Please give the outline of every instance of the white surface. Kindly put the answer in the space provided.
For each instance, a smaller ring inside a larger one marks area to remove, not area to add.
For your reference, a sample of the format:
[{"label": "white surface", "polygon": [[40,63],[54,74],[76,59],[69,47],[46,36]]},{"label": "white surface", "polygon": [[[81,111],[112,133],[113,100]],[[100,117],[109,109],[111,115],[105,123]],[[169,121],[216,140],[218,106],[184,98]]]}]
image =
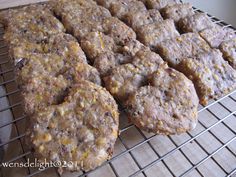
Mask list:
[{"label": "white surface", "polygon": [[234,26],[236,26],[236,9],[235,11],[236,5],[236,0],[183,0],[183,2],[189,2],[194,6],[204,11],[208,12],[208,13],[217,17],[222,20],[226,21],[226,22],[231,24]]}]

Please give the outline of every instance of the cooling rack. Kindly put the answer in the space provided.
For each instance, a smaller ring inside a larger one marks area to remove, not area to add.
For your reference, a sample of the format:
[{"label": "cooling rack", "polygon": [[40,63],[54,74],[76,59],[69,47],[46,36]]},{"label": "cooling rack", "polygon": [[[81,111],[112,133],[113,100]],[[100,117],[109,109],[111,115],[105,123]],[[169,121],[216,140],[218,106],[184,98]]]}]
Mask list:
[{"label": "cooling rack", "polygon": [[[58,173],[56,168],[46,168],[42,171],[37,168],[7,168],[1,167],[1,174],[3,177],[16,176],[51,176],[49,177],[60,176],[64,177],[85,176],[119,177],[126,176],[182,176],[236,176],[236,90],[218,100],[212,100],[206,107],[199,105],[199,122],[195,130],[181,135],[166,136],[150,134],[142,131],[127,121],[127,118],[121,112],[120,129],[120,134],[117,140],[114,153],[112,158],[101,166],[92,171],[75,173],[65,172],[62,176]],[[14,74],[14,67],[9,59],[7,46],[4,43],[3,38],[4,30],[2,25],[0,25],[0,88],[1,92],[0,99],[0,133],[5,132],[4,136],[10,139],[1,139],[0,144],[0,158],[1,162],[27,162],[28,159],[34,159],[33,153],[24,144],[26,116],[22,112],[20,92],[15,81]],[[211,15],[207,14],[214,22],[226,28],[232,28],[236,32],[235,28]],[[195,12],[202,12],[201,10],[194,8]]]}]

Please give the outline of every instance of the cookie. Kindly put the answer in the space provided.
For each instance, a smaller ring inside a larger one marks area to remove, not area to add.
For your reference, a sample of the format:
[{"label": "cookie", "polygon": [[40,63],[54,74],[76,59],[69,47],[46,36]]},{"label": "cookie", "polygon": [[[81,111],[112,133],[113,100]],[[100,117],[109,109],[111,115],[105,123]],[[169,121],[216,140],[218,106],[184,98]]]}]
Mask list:
[{"label": "cookie", "polygon": [[220,49],[223,54],[224,58],[228,61],[229,61],[230,65],[235,69],[236,69],[236,38],[233,39],[228,41],[226,41],[221,43],[220,48]]},{"label": "cookie", "polygon": [[86,37],[84,37],[81,41],[81,46],[82,48],[85,52],[88,57],[91,61],[92,62],[94,62],[95,58],[102,54],[102,53],[115,51],[117,47],[114,40],[111,37],[100,32],[90,32],[92,33],[88,33]]},{"label": "cookie", "polygon": [[116,43],[116,44],[123,45],[127,42],[130,41],[135,40],[136,38],[136,33],[129,27],[123,22],[118,19],[119,18],[113,17],[107,17],[103,22],[103,29],[104,33],[108,35],[113,38]]},{"label": "cookie", "polygon": [[222,42],[236,38],[236,35],[234,30],[230,28],[224,28],[218,25],[214,25],[212,28],[208,28],[204,30],[199,33],[203,39],[205,39],[212,48],[218,48]]},{"label": "cookie", "polygon": [[29,55],[23,59],[22,59],[21,63],[17,63],[16,75],[17,81],[22,93],[24,101],[24,106],[26,114],[30,115],[37,110],[52,104],[59,104],[67,94],[66,90],[82,79],[91,81],[99,85],[101,84],[100,76],[97,70],[93,67],[85,63],[66,63],[62,58],[57,55],[46,55],[32,54],[34,55]]},{"label": "cookie", "polygon": [[62,33],[57,33],[59,34],[52,35],[48,37],[48,38],[41,41],[40,40],[36,41],[31,41],[23,39],[19,37],[16,38],[10,41],[9,46],[9,52],[11,56],[12,60],[13,58],[15,63],[16,64],[24,58],[27,53],[46,54],[54,54],[59,55],[59,56],[64,58],[66,62],[74,62],[87,63],[87,60],[85,55],[76,39],[72,36],[68,34]]},{"label": "cookie", "polygon": [[90,82],[80,80],[69,92],[68,96],[62,104],[49,106],[35,113],[31,120],[31,124],[27,132],[28,141],[34,150],[37,157],[44,162],[45,158],[48,162],[60,161],[73,162],[65,169],[72,171],[82,171],[80,170],[88,171],[93,169],[100,165],[105,161],[111,158],[115,142],[118,135],[119,116],[117,104],[110,94],[105,89]]},{"label": "cookie", "polygon": [[93,66],[98,69],[102,77],[110,75],[112,69],[120,65],[130,63],[133,61],[133,58],[138,51],[146,49],[146,47],[138,41],[136,40],[132,40],[127,42],[126,41],[125,45],[121,45],[116,47],[117,49],[114,51],[109,51],[105,52],[97,57],[94,62]]},{"label": "cookie", "polygon": [[155,9],[160,10],[168,5],[172,5],[180,2],[177,0],[142,0],[149,9]]},{"label": "cookie", "polygon": [[155,9],[150,10],[138,11],[132,12],[132,11],[127,13],[125,16],[124,21],[126,24],[136,31],[140,28],[144,27],[144,25],[145,25],[157,22],[161,22],[163,19],[159,11]]},{"label": "cookie", "polygon": [[144,4],[142,2],[133,0],[118,0],[112,3],[111,4],[109,10],[110,10],[112,15],[120,19],[124,19],[126,14],[129,12],[144,11],[146,10],[146,8]]},{"label": "cookie", "polygon": [[197,55],[199,53],[210,51],[211,49],[207,42],[202,39],[198,33],[187,33],[179,36],[175,38],[168,40],[162,42],[157,45],[157,50],[158,52],[164,60],[168,62],[171,66],[176,67],[180,62],[183,58],[190,57]]},{"label": "cookie", "polygon": [[61,3],[56,3],[54,10],[57,11],[58,16],[62,19],[62,22],[66,29],[76,37],[79,41],[87,35],[88,33],[93,32],[99,31],[100,32],[104,32],[103,27],[103,22],[106,18],[111,17],[111,15],[109,11],[103,7],[95,5],[94,4],[88,5],[88,3],[81,3],[74,1],[74,3],[63,2]]},{"label": "cookie", "polygon": [[181,31],[181,32],[185,33],[190,32],[198,32],[208,28],[211,28],[214,24],[211,20],[206,14],[202,13],[197,13],[191,16],[188,16],[182,19],[178,22],[178,26]]},{"label": "cookie", "polygon": [[150,85],[142,87],[135,92],[131,94],[126,103],[126,110],[128,114],[130,120],[138,127],[143,130],[157,134],[163,134],[167,135],[184,133],[191,130],[195,128],[197,123],[197,117],[198,99],[193,83],[186,77],[181,73],[173,69],[166,67],[161,67],[155,72],[153,74],[150,79]]},{"label": "cookie", "polygon": [[49,106],[50,105],[54,104],[58,104],[62,102],[67,94],[68,94],[68,90],[71,86],[71,82],[63,77],[62,75],[54,76],[44,74],[40,74],[33,77],[28,77],[23,83],[18,80],[19,88],[21,89],[21,93],[23,101],[23,109],[26,115],[30,115],[31,116],[34,112],[38,110]]},{"label": "cookie", "polygon": [[5,22],[6,31],[5,32],[4,38],[8,43],[16,38],[22,38],[26,39],[30,41],[36,41],[40,40],[41,41],[45,39],[49,36],[55,34],[60,33],[65,31],[64,27],[61,22],[52,15],[52,12],[44,8],[40,5],[29,5],[31,6],[26,6],[21,8],[15,9],[11,9],[4,12],[3,10],[3,15],[2,15]]},{"label": "cookie", "polygon": [[175,27],[174,21],[170,19],[168,19],[161,22],[157,22],[149,24],[148,24],[137,30],[137,35],[139,40],[145,45],[149,47],[154,50],[156,50],[156,45],[163,41],[174,38],[180,35],[176,28]]},{"label": "cookie", "polygon": [[122,65],[117,67],[112,70],[109,76],[103,78],[105,85],[106,89],[122,104],[126,100],[128,96],[139,88],[147,83],[147,78],[150,74],[158,69],[160,65],[164,63],[163,61],[158,54],[154,53],[149,50],[140,50],[140,51],[136,53],[132,62],[132,63]]},{"label": "cookie", "polygon": [[181,61],[178,67],[179,71],[183,72],[188,78],[192,80],[194,84],[198,94],[200,101],[201,105],[207,105],[210,99],[217,99],[233,91],[236,87],[236,71],[230,66],[228,62],[223,59],[222,54],[219,50],[214,49],[212,51],[199,54],[192,58],[187,58]]},{"label": "cookie", "polygon": [[176,22],[177,22],[181,19],[185,17],[193,15],[194,13],[192,6],[190,3],[178,3],[176,4],[168,5],[164,8],[161,11],[162,16],[166,19],[172,18],[170,19],[172,19]]}]

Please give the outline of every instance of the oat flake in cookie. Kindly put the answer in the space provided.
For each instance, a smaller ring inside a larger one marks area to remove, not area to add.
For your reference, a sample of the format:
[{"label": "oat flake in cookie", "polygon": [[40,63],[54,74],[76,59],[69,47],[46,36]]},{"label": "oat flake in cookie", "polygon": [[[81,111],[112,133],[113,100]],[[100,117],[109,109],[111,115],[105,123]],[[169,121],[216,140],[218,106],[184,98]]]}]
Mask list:
[{"label": "oat flake in cookie", "polygon": [[105,89],[90,82],[81,80],[77,85],[70,90],[70,94],[62,104],[47,107],[35,113],[31,120],[31,124],[27,133],[27,140],[32,144],[36,157],[42,160],[55,161],[61,161],[74,162],[74,165],[68,167],[65,169],[72,171],[91,170],[98,166],[111,157],[116,139],[118,135],[119,114],[117,105],[114,99]]},{"label": "oat flake in cookie", "polygon": [[193,83],[186,77],[181,73],[173,69],[165,67],[162,67],[151,76],[150,81],[150,85],[142,87],[131,95],[126,103],[127,107],[127,111],[130,119],[135,125],[144,130],[152,133],[169,135],[170,134],[179,134],[194,129],[197,123],[197,117],[198,99]]}]

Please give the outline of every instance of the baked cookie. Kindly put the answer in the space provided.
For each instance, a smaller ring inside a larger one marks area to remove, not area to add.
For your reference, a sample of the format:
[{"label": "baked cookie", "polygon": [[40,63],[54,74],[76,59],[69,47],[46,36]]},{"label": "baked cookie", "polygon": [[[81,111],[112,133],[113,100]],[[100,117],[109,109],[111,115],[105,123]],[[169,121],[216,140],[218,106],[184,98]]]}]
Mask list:
[{"label": "baked cookie", "polygon": [[122,64],[130,63],[132,60],[132,59],[129,55],[125,55],[120,53],[109,52],[105,52],[97,57],[94,62],[93,66],[98,70],[102,78],[103,77],[110,75],[111,71],[115,68]]},{"label": "baked cookie", "polygon": [[236,36],[234,39],[227,41],[221,43],[220,48],[220,49],[223,54],[224,58],[228,61],[229,61],[230,65],[235,69],[236,69]]},{"label": "baked cookie", "polygon": [[98,71],[93,67],[85,63],[75,63],[77,62],[71,63],[66,63],[63,58],[57,55],[49,55],[35,54],[31,54],[29,55],[24,57],[21,62],[16,65],[16,74],[17,80],[19,85],[23,85],[29,78],[36,77],[42,75],[51,75],[49,76],[66,75],[66,79],[73,80],[69,76],[74,78],[74,80],[80,79],[82,78],[88,80],[97,84],[100,85],[101,83]]},{"label": "baked cookie", "polygon": [[160,10],[168,5],[172,5],[180,2],[177,0],[140,0],[145,3],[146,6],[150,9],[155,9]]},{"label": "baked cookie", "polygon": [[196,55],[199,53],[210,51],[211,49],[207,42],[202,39],[198,33],[185,33],[187,34],[183,34],[173,39],[162,42],[157,45],[157,50],[158,52],[164,60],[166,60],[171,66],[176,67],[183,58],[191,57]]},{"label": "baked cookie", "polygon": [[53,10],[56,15],[59,16],[63,13],[65,13],[65,14],[69,12],[70,11],[74,11],[79,9],[75,9],[77,8],[90,7],[96,6],[96,2],[92,0],[51,0],[50,3],[51,7],[53,7]]},{"label": "baked cookie", "polygon": [[17,72],[17,81],[22,93],[24,102],[24,109],[26,114],[29,115],[40,109],[48,106],[54,104],[58,104],[62,102],[64,98],[68,93],[68,89],[74,85],[81,80],[87,80],[96,84],[101,85],[100,75],[97,70],[97,69],[87,64],[82,63],[78,63],[78,64],[71,68],[67,68],[64,72],[48,72],[42,65],[38,64],[31,65],[29,61],[21,70]]},{"label": "baked cookie", "polygon": [[72,36],[68,34],[62,33],[57,33],[59,34],[52,35],[45,39],[41,41],[31,41],[23,39],[19,37],[17,37],[10,41],[9,46],[9,52],[11,56],[12,60],[13,58],[15,63],[16,64],[24,58],[27,54],[28,53],[51,54],[55,54],[59,56],[64,58],[66,62],[71,62],[75,63],[78,62],[83,63],[87,63],[87,60],[85,55],[76,39]]},{"label": "baked cookie", "polygon": [[155,9],[150,9],[152,10],[138,11],[132,12],[132,11],[127,13],[125,16],[124,21],[126,24],[136,31],[140,28],[145,27],[143,26],[152,23],[159,22],[163,21],[163,19],[159,11]]},{"label": "baked cookie", "polygon": [[65,32],[64,26],[62,25],[60,21],[53,16],[52,12],[45,8],[44,6],[40,5],[31,5],[16,9],[12,9],[5,11],[2,12],[1,16],[3,19],[6,29],[5,33],[4,38],[8,43],[18,37],[29,40],[30,41],[41,41],[45,39],[49,36],[55,34],[63,32]]},{"label": "baked cookie", "polygon": [[128,12],[145,11],[146,9],[145,5],[140,1],[132,0],[118,0],[111,3],[109,10],[110,10],[112,15],[118,18],[123,20],[125,17],[125,16]]},{"label": "baked cookie", "polygon": [[23,82],[18,79],[18,83],[21,90],[21,93],[23,101],[23,109],[26,114],[27,115],[31,115],[36,111],[43,108],[48,107],[49,105],[61,103],[67,95],[68,94],[68,90],[71,86],[71,82],[63,77],[62,75],[54,76],[43,74],[39,74],[41,75],[36,75],[32,77],[29,76],[28,78],[23,80]]},{"label": "baked cookie", "polygon": [[119,102],[123,104],[125,100],[126,100],[128,96],[139,88],[147,83],[147,79],[148,75],[149,75],[158,69],[160,65],[164,63],[163,61],[158,54],[154,53],[149,50],[140,50],[140,51],[136,53],[132,62],[132,63],[122,65],[117,67],[112,70],[109,76],[103,78],[105,85],[107,89]]},{"label": "baked cookie", "polygon": [[142,87],[135,92],[131,94],[126,103],[126,110],[128,114],[130,120],[138,127],[143,130],[157,134],[163,134],[167,135],[184,133],[191,130],[195,128],[197,123],[197,117],[198,99],[193,83],[186,77],[181,73],[173,69],[166,67],[161,67],[155,72],[153,74],[150,79],[150,85]]},{"label": "baked cookie", "polygon": [[108,35],[113,38],[116,43],[117,44],[121,45],[125,45],[126,42],[131,41],[136,39],[136,33],[129,27],[123,22],[118,19],[119,18],[113,17],[107,17],[103,22],[103,29],[104,33]]},{"label": "baked cookie", "polygon": [[54,8],[54,9],[58,15],[62,20],[62,22],[66,29],[76,37],[79,41],[89,33],[98,31],[100,32],[104,32],[103,27],[103,22],[106,18],[111,17],[111,15],[109,11],[103,7],[96,5],[90,4],[92,5],[86,5],[89,3],[82,3],[75,1],[74,2],[74,3],[63,2],[63,4],[57,2]]},{"label": "baked cookie", "polygon": [[95,58],[102,54],[102,53],[115,51],[117,47],[114,40],[110,36],[103,34],[105,33],[97,32],[90,32],[92,33],[88,33],[86,37],[84,37],[81,41],[81,46],[82,48],[85,52],[88,57],[91,61],[92,62],[94,62]]},{"label": "baked cookie", "polygon": [[35,53],[27,55],[29,56],[24,56],[21,61],[17,63],[16,68],[16,78],[19,86],[22,92],[24,101],[25,109],[24,109],[27,114],[31,114],[35,111],[39,109],[52,104],[57,104],[64,99],[63,95],[67,94],[66,90],[76,83],[82,79],[88,80],[97,84],[100,85],[101,81],[100,76],[97,69],[85,63],[71,62],[66,62],[63,57],[56,55],[50,54],[33,54]]},{"label": "baked cookie", "polygon": [[149,24],[148,24],[137,30],[137,35],[139,40],[145,45],[149,47],[154,50],[156,50],[156,45],[163,41],[174,38],[180,35],[176,28],[175,27],[174,21],[172,19],[168,19],[161,22],[157,22]]},{"label": "baked cookie", "polygon": [[208,28],[204,30],[199,33],[203,39],[205,39],[212,48],[218,48],[222,42],[230,40],[234,38],[236,38],[236,35],[234,30],[230,28],[224,28],[218,25],[214,25],[212,28]]},{"label": "baked cookie", "polygon": [[217,99],[233,91],[236,87],[236,71],[230,66],[228,62],[223,59],[222,54],[219,50],[213,49],[212,51],[199,54],[195,57],[182,60],[178,68],[182,72],[190,79],[193,81],[199,97],[201,105],[206,105],[210,99]]},{"label": "baked cookie", "polygon": [[182,19],[178,22],[178,26],[183,33],[192,32],[198,32],[208,28],[211,28],[214,24],[211,20],[206,14],[202,13],[197,13],[191,16],[188,16]]},{"label": "baked cookie", "polygon": [[116,18],[111,16],[110,11],[104,8],[104,7],[92,4],[88,6],[86,2],[81,4],[75,1],[76,2],[72,4],[64,2],[63,5],[60,3],[56,3],[55,7],[55,11],[57,11],[58,16],[60,16],[63,24],[67,30],[73,34],[78,40],[82,40],[85,37],[91,32],[101,32],[112,37],[116,43],[123,43],[128,40],[137,38],[134,31],[122,22]]},{"label": "baked cookie", "polygon": [[193,15],[194,13],[192,6],[190,3],[178,3],[176,4],[168,5],[164,8],[161,11],[162,16],[166,19],[172,18],[170,19],[172,19],[176,22],[177,22],[181,19],[185,17]]},{"label": "baked cookie", "polygon": [[122,46],[117,46],[117,50],[114,52],[111,51],[105,52],[97,57],[94,62],[93,66],[98,69],[98,70],[102,77],[106,76],[110,74],[112,69],[122,64],[124,64],[131,63],[135,55],[139,50],[143,50],[145,49],[147,50],[145,46],[138,41],[136,40],[133,40],[129,41]]},{"label": "baked cookie", "polygon": [[118,134],[119,116],[117,104],[111,95],[103,88],[90,82],[81,80],[69,91],[69,95],[62,104],[49,106],[36,112],[31,119],[31,124],[27,132],[28,141],[33,148],[37,157],[44,162],[45,158],[48,162],[63,161],[68,162],[67,170],[74,171],[82,171],[80,170],[88,171],[95,168],[111,157]]}]

